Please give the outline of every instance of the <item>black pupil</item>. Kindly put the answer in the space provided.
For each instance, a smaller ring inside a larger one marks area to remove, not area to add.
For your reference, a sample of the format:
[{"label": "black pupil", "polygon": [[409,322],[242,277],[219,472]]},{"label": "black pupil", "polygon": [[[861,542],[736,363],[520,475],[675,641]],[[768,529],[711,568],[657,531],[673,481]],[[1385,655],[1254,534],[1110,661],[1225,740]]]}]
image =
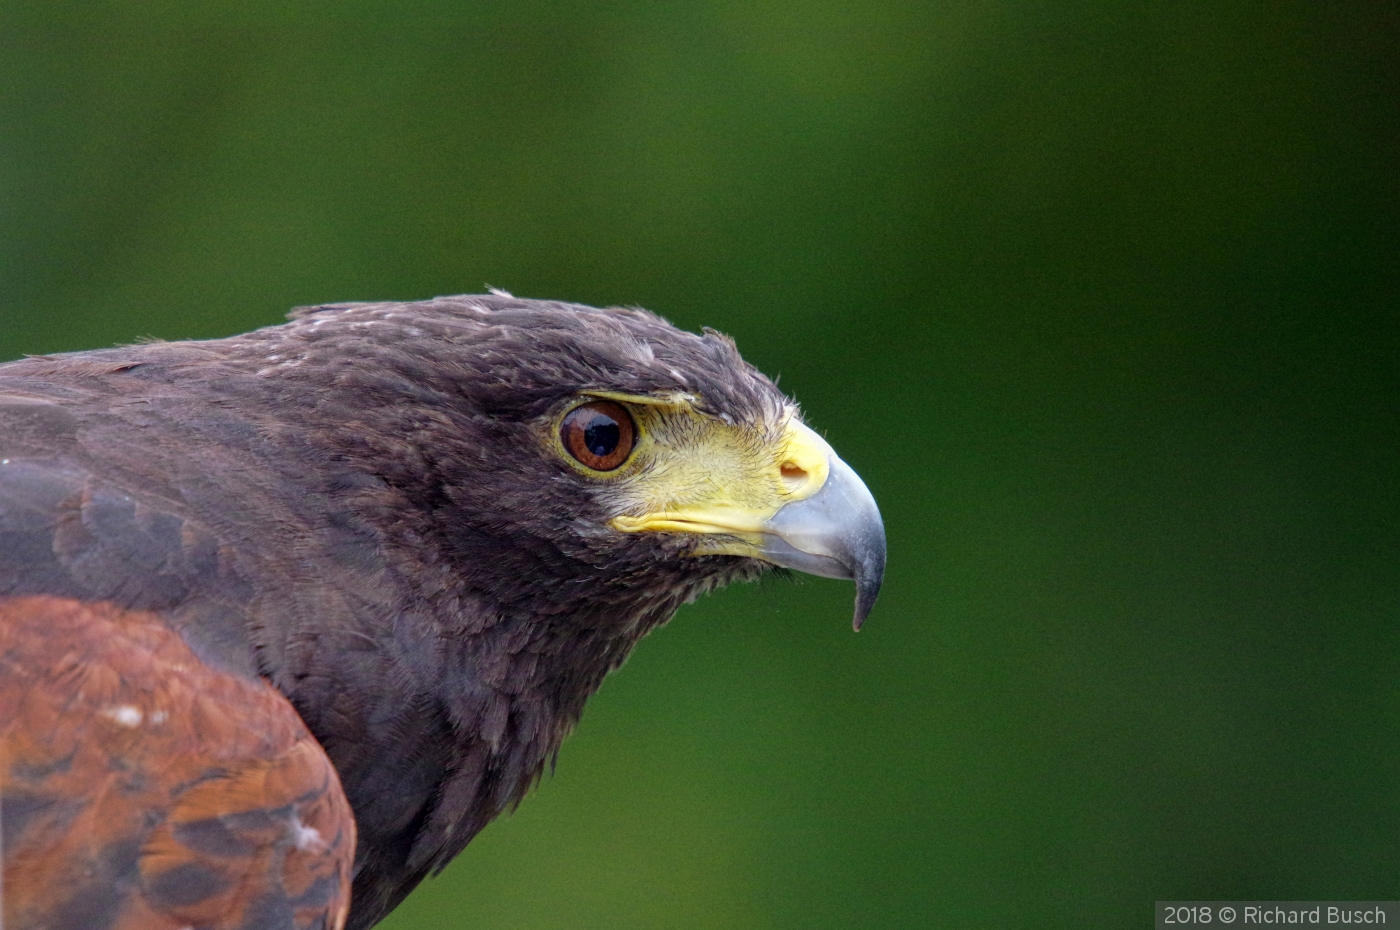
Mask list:
[{"label": "black pupil", "polygon": [[587,449],[595,456],[605,457],[616,449],[621,439],[621,427],[611,416],[595,412],[584,428],[584,442]]}]

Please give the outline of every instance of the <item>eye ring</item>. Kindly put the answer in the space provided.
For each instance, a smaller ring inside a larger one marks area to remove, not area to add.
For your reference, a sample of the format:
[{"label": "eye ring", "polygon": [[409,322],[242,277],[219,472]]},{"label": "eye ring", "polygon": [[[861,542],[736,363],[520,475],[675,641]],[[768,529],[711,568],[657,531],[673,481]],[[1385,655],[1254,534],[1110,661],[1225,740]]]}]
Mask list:
[{"label": "eye ring", "polygon": [[595,471],[613,471],[626,462],[635,447],[636,429],[633,419],[624,406],[612,401],[598,400],[575,407],[566,414],[560,426],[560,439],[566,451],[581,464]]}]

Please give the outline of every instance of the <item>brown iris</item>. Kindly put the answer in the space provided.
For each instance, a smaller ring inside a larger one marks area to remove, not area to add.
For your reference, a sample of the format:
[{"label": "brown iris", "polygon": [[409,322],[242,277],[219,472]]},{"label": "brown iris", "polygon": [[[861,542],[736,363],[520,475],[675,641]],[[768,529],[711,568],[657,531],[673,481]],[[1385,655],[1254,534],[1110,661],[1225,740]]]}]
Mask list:
[{"label": "brown iris", "polygon": [[622,465],[632,452],[635,442],[635,426],[630,415],[622,405],[611,401],[596,401],[576,407],[566,415],[561,425],[561,440],[566,450],[583,465],[598,471],[611,471]]}]

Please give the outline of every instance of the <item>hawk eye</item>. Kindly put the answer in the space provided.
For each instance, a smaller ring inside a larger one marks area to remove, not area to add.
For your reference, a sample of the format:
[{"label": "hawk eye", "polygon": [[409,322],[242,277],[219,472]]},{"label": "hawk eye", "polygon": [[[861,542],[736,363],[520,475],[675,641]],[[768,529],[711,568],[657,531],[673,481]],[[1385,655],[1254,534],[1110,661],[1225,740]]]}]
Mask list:
[{"label": "hawk eye", "polygon": [[635,445],[635,426],[630,415],[622,405],[611,401],[594,401],[571,410],[565,417],[561,426],[561,440],[566,450],[583,465],[598,471],[610,471],[619,467],[627,460]]}]

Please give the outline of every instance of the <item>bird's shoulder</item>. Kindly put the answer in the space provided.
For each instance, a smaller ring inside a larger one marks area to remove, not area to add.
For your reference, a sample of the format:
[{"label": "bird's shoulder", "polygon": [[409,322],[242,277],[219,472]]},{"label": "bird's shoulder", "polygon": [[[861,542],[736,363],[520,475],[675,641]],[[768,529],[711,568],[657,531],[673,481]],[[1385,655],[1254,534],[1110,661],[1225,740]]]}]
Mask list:
[{"label": "bird's shoulder", "polygon": [[0,598],[0,781],[6,926],[213,927],[267,926],[340,927],[347,910],[355,843],[354,820],[333,766],[286,699],[267,684],[211,668],[154,614],[48,595]]},{"label": "bird's shoulder", "polygon": [[[414,859],[414,849],[442,847],[435,807],[444,777],[475,784],[459,760],[458,731],[503,708],[505,699],[442,648],[443,603],[450,603],[452,622],[467,623],[481,605],[457,592],[452,574],[427,562],[428,547],[388,535],[404,509],[387,483],[299,449],[295,423],[225,392],[212,395],[174,376],[141,376],[144,354],[98,353],[0,366],[0,598],[50,597],[144,613],[178,635],[210,672],[229,672],[255,685],[269,679],[291,703],[333,761],[355,809],[361,835],[375,854],[371,878],[384,886],[379,914],[433,863]],[[469,710],[454,715],[437,695],[451,691]],[[57,650],[67,633],[55,626],[46,632]],[[0,687],[14,684],[0,669]]]}]

